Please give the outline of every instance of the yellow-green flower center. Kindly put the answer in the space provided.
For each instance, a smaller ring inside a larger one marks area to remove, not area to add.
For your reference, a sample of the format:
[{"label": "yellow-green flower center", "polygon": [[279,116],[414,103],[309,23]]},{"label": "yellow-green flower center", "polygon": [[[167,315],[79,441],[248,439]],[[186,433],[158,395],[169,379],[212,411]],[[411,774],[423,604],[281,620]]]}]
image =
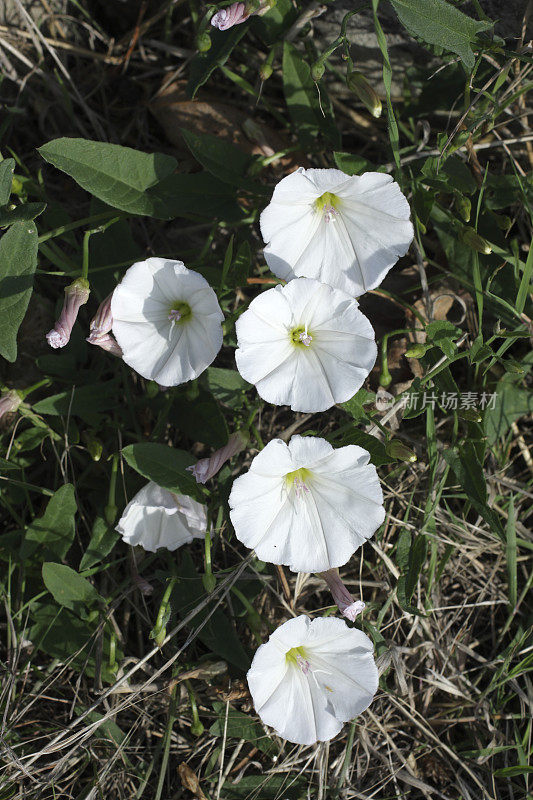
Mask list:
[{"label": "yellow-green flower center", "polygon": [[286,654],[286,661],[291,664],[296,666],[300,665],[298,659],[302,659],[307,662],[307,655],[305,650],[303,646],[291,648]]},{"label": "yellow-green flower center", "polygon": [[182,324],[188,320],[192,316],[192,311],[190,305],[183,301],[175,301],[169,310],[168,317],[172,324]]},{"label": "yellow-green flower center", "polygon": [[325,192],[314,202],[315,210],[323,215],[326,222],[334,222],[338,214],[339,208],[341,204],[341,199],[336,195],[329,192]]},{"label": "yellow-green flower center", "polygon": [[285,475],[285,480],[289,488],[294,485],[299,486],[305,485],[306,481],[311,477],[311,471],[306,468],[301,468],[294,471],[290,472]]},{"label": "yellow-green flower center", "polygon": [[307,326],[300,326],[295,328],[290,331],[290,339],[293,345],[297,347],[303,348],[307,348],[312,344],[313,337],[309,331],[308,332]]}]

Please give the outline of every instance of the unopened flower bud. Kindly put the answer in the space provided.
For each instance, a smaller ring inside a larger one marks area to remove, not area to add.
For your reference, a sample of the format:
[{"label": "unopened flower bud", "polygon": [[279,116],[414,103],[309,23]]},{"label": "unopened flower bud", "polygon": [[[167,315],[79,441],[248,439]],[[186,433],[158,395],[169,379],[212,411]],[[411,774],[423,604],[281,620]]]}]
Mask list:
[{"label": "unopened flower bud", "polygon": [[462,409],[460,407],[457,411],[458,416],[467,421],[472,422],[478,423],[482,421],[482,416],[479,410],[467,408]]},{"label": "unopened flower bud", "polygon": [[218,450],[211,456],[207,458],[200,459],[195,465],[187,467],[187,471],[191,471],[198,483],[204,484],[211,478],[218,473],[224,464],[235,455],[244,449],[248,441],[248,435],[242,431],[238,431],[230,436],[227,444]]},{"label": "unopened flower bud", "polygon": [[78,278],[65,288],[65,300],[61,314],[54,327],[46,336],[49,345],[54,349],[63,347],[69,342],[73,326],[76,320],[80,307],[86,303],[89,297],[90,289],[88,281],[84,278]]},{"label": "unopened flower bud", "polygon": [[15,390],[10,390],[0,396],[0,419],[6,414],[16,411],[22,402],[23,399],[21,393]]},{"label": "unopened flower bud", "polygon": [[458,211],[465,222],[469,222],[471,214],[471,200],[463,195],[458,195],[456,198],[455,203]]},{"label": "unopened flower bud", "polygon": [[405,355],[408,358],[420,358],[426,354],[427,350],[433,345],[423,344],[416,344],[406,350]]},{"label": "unopened flower bud", "polygon": [[103,451],[103,444],[101,440],[90,433],[86,431],[82,432],[82,437],[86,444],[89,453],[91,457],[95,462],[99,461],[102,455]]},{"label": "unopened flower bud", "polygon": [[264,81],[269,79],[273,73],[273,69],[271,65],[267,63],[265,63],[260,66],[259,72],[260,78]]},{"label": "unopened flower bud", "polygon": [[366,607],[364,601],[355,601],[340,577],[338,569],[331,569],[319,574],[327,584],[330,590],[334,600],[343,616],[353,623],[356,618]]},{"label": "unopened flower bud", "polygon": [[314,82],[320,81],[324,74],[325,70],[325,66],[322,61],[318,60],[311,67],[311,76]]},{"label": "unopened flower bud", "polygon": [[211,25],[222,31],[244,22],[249,18],[250,14],[247,10],[244,2],[237,2],[216,12],[211,19]]},{"label": "unopened flower bud", "polygon": [[204,33],[199,34],[196,40],[196,45],[199,52],[202,53],[207,52],[211,47],[212,43],[211,38],[208,33],[204,32]]},{"label": "unopened flower bud", "polygon": [[122,357],[122,350],[111,333],[104,333],[100,334],[93,331],[86,339],[88,343],[98,346],[114,355],[118,357]]},{"label": "unopened flower bud", "polygon": [[380,99],[376,92],[361,72],[353,71],[347,75],[346,81],[349,89],[354,92],[372,115],[376,118],[380,117],[382,110],[382,104]]},{"label": "unopened flower bud", "polygon": [[395,438],[387,442],[386,451],[388,455],[394,458],[411,463],[416,461],[417,457],[413,450],[410,449],[399,440]]},{"label": "unopened flower bud", "polygon": [[506,232],[510,229],[513,223],[512,219],[508,216],[499,214],[493,214],[493,216],[499,229],[500,229]]},{"label": "unopened flower bud", "polygon": [[92,335],[93,333],[100,334],[108,333],[111,331],[113,323],[113,318],[111,312],[111,302],[113,294],[111,292],[100,305],[95,316],[93,318],[90,323],[90,331]]},{"label": "unopened flower bud", "polygon": [[476,251],[482,254],[490,254],[492,250],[488,242],[482,237],[471,227],[463,227],[459,235],[462,242]]}]

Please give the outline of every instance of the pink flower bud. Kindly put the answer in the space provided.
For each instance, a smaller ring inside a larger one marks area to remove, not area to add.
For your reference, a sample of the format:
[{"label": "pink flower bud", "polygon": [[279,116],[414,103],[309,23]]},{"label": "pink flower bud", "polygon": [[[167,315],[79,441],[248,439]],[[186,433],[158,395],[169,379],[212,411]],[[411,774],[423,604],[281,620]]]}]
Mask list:
[{"label": "pink flower bud", "polygon": [[194,465],[186,468],[191,471],[198,483],[204,484],[211,478],[218,473],[224,464],[246,446],[249,437],[242,431],[238,431],[230,436],[227,444],[218,450],[209,457],[201,459]]},{"label": "pink flower bud", "polygon": [[103,349],[118,357],[122,357],[123,353],[121,348],[111,333],[100,333],[93,331],[86,339],[86,341]]},{"label": "pink flower bud", "polygon": [[222,31],[244,22],[248,19],[250,15],[246,10],[245,2],[235,2],[231,6],[218,10],[211,19],[211,25]]},{"label": "pink flower bud", "polygon": [[48,342],[51,347],[55,349],[64,347],[69,342],[73,326],[76,320],[80,307],[87,302],[90,293],[89,282],[84,278],[78,278],[65,288],[65,301],[59,319],[56,321],[55,326],[46,336]]},{"label": "pink flower bud", "polygon": [[338,569],[331,569],[319,574],[327,584],[330,590],[334,600],[338,607],[340,612],[350,621],[354,622],[359,613],[363,611],[366,604],[362,601],[355,601],[340,577]]},{"label": "pink flower bud", "polygon": [[22,402],[22,396],[17,390],[10,390],[0,396],[0,420],[5,414],[16,411]]},{"label": "pink flower bud", "polygon": [[90,335],[94,334],[105,334],[111,331],[113,323],[113,318],[111,312],[111,301],[113,294],[112,292],[100,305],[95,316],[91,321],[90,326]]}]

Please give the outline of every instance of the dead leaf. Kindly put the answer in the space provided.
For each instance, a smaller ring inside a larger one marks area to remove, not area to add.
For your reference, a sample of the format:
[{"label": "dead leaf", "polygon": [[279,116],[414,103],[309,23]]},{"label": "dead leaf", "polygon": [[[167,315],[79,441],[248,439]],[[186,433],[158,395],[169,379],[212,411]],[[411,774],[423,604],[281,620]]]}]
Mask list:
[{"label": "dead leaf", "polygon": [[[183,128],[197,133],[210,134],[229,141],[241,148],[246,153],[268,157],[289,147],[291,143],[288,137],[261,121],[252,119],[252,110],[244,110],[220,101],[216,95],[200,91],[193,101],[186,95],[186,81],[176,81],[160,92],[154,101],[149,104],[149,110],[162,126],[169,141],[179,149],[184,155],[188,155],[188,150],[184,142],[180,129]],[[286,172],[301,166],[309,166],[306,157],[301,153],[291,153],[272,162],[275,171]]]},{"label": "dead leaf", "polygon": [[178,773],[183,787],[191,792],[199,800],[210,800],[204,793],[200,785],[199,779],[194,771],[190,768],[186,762],[182,762],[178,768]]}]

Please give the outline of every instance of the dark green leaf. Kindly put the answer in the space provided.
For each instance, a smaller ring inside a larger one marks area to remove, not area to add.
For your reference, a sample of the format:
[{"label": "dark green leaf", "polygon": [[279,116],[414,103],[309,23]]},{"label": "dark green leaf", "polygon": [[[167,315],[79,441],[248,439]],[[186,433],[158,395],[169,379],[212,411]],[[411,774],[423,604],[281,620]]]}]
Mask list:
[{"label": "dark green leaf", "polygon": [[376,171],[376,167],[369,161],[361,156],[354,154],[342,152],[334,152],[333,155],[335,163],[338,169],[349,175],[359,175],[368,171]]},{"label": "dark green leaf", "polygon": [[[198,634],[198,638],[207,648],[243,671],[249,670],[250,658],[244,650],[227,611],[219,608],[210,617],[208,621]],[[197,603],[205,598],[205,589],[201,577],[195,569],[190,553],[185,551],[177,574],[181,579],[174,589],[171,597],[172,605],[176,609],[180,616],[184,617],[192,611]],[[192,630],[206,619],[210,612],[208,607],[204,607],[189,624]]]},{"label": "dark green leaf", "polygon": [[366,433],[355,427],[343,435],[340,441],[335,440],[335,446],[353,444],[357,445],[367,450],[370,454],[370,462],[376,466],[380,466],[384,464],[392,463],[395,459],[387,454],[384,444],[374,436]]},{"label": "dark green leaf", "polygon": [[13,175],[15,167],[15,160],[11,157],[0,162],[0,207],[5,206],[8,202],[10,197],[13,179]]},{"label": "dark green leaf", "polygon": [[47,208],[45,203],[36,202],[34,203],[28,203],[16,206],[14,209],[8,209],[0,210],[0,228],[9,226],[17,222],[31,221],[40,215]]},{"label": "dark green leaf", "polygon": [[210,33],[212,45],[206,53],[198,53],[192,60],[189,70],[189,80],[187,86],[187,94],[193,99],[198,90],[208,79],[216,68],[225,64],[235,46],[245,34],[248,26],[246,22],[226,31],[211,29]]},{"label": "dark green leaf", "polygon": [[209,393],[202,391],[199,396],[193,403],[184,398],[180,398],[173,403],[169,415],[169,420],[191,440],[202,442],[215,448],[223,447],[227,442],[229,434],[225,419],[217,403]]},{"label": "dark green leaf", "polygon": [[33,288],[34,275],[37,264],[37,253],[38,241],[36,228],[34,222],[17,222],[0,238],[0,355],[11,362],[15,362],[17,355],[17,333],[26,312]]},{"label": "dark green leaf", "polygon": [[111,206],[133,214],[141,214],[167,219],[171,217],[156,196],[152,196],[149,191],[161,181],[173,173],[177,166],[177,162],[173,157],[159,153],[151,154],[118,145],[75,138],[54,139],[37,150],[44,159],[72,177],[79,185],[93,195]]},{"label": "dark green leaf", "polygon": [[296,130],[302,142],[307,145],[314,144],[316,136],[320,131],[336,147],[339,143],[339,135],[324,84],[320,85],[320,99],[317,86],[311,76],[310,67],[292,44],[285,42],[283,53],[283,88],[288,109]]},{"label": "dark green leaf", "polygon": [[79,387],[74,386],[71,390],[50,396],[36,403],[32,408],[36,413],[55,416],[69,415],[85,416],[109,410],[116,407],[120,402],[118,391],[118,380],[113,380],[108,382]]},{"label": "dark green leaf", "polygon": [[291,772],[282,774],[246,775],[233,785],[226,780],[221,796],[221,800],[253,800],[260,798],[260,800],[302,800],[307,797],[305,778],[296,776]]},{"label": "dark green leaf", "polygon": [[195,463],[195,459],[187,452],[161,444],[149,442],[141,442],[123,448],[122,455],[130,466],[146,478],[154,482],[160,486],[174,492],[197,497],[201,496],[195,478],[185,468]]},{"label": "dark green leaf", "polygon": [[163,209],[167,219],[181,216],[188,217],[199,217],[211,219],[215,217],[231,222],[239,220],[243,215],[235,199],[235,191],[232,186],[217,179],[207,171],[190,174],[172,174],[151,189],[149,194],[157,208]]},{"label": "dark green leaf", "polygon": [[93,525],[91,538],[88,546],[84,553],[79,566],[80,571],[88,569],[103,560],[111,551],[120,538],[119,534],[108,525],[103,518],[97,517]]},{"label": "dark green leaf", "polygon": [[210,732],[211,735],[223,737],[225,729],[228,737],[245,740],[252,743],[256,747],[267,754],[272,754],[278,750],[272,738],[266,734],[263,726],[248,714],[242,713],[230,706],[226,717],[226,703],[216,701],[212,704],[217,715],[217,719],[211,727]]},{"label": "dark green leaf", "polygon": [[495,777],[512,777],[529,774],[533,773],[533,766],[529,765],[516,765],[507,767],[496,770],[493,773]]},{"label": "dark green leaf", "polygon": [[353,418],[357,422],[362,419],[367,417],[367,413],[364,408],[364,405],[373,401],[375,397],[374,393],[370,392],[363,388],[362,388],[349,400],[341,404],[341,407],[349,413]]},{"label": "dark green leaf", "polygon": [[43,582],[58,604],[66,607],[76,612],[80,607],[91,607],[103,600],[92,584],[74,570],[65,565],[52,562],[45,562],[42,567]]},{"label": "dark green leaf", "polygon": [[248,241],[242,241],[238,248],[229,273],[229,282],[232,287],[245,286],[250,272],[252,261],[252,254],[250,245]]},{"label": "dark green leaf", "polygon": [[207,387],[218,401],[233,408],[238,408],[242,406],[243,400],[243,394],[250,386],[240,375],[236,370],[223,369],[214,367],[209,367],[202,377]]},{"label": "dark green leaf", "polygon": [[441,47],[458,55],[470,71],[474,65],[474,53],[472,47],[478,33],[491,27],[492,23],[485,21],[476,21],[466,15],[445,0],[390,0],[401,22],[413,36],[418,37],[427,43]]},{"label": "dark green leaf", "polygon": [[444,191],[450,191],[451,187],[465,194],[471,195],[476,191],[477,185],[473,176],[466,163],[457,156],[452,155],[445,160],[441,160],[437,157],[430,157],[426,159],[421,171],[421,176],[425,177],[424,183],[429,183]]},{"label": "dark green leaf", "polygon": [[26,429],[19,434],[14,442],[14,448],[17,453],[29,451],[39,446],[50,434],[46,428],[36,427],[32,427]]},{"label": "dark green leaf", "polygon": [[253,161],[252,157],[228,141],[214,135],[196,133],[182,128],[181,132],[186,143],[194,158],[212,175],[226,183],[253,191],[264,192],[263,187],[245,177],[247,171]]},{"label": "dark green leaf", "polygon": [[284,38],[283,34],[287,31],[296,19],[298,15],[297,9],[290,0],[277,0],[273,8],[263,15],[256,15],[251,18],[251,30],[258,35],[266,45],[272,46],[275,42]]},{"label": "dark green leaf", "polygon": [[506,435],[512,423],[524,416],[533,412],[533,394],[529,391],[518,387],[510,381],[501,380],[496,387],[494,403],[490,398],[484,412],[484,426],[487,437],[488,444],[492,445]]},{"label": "dark green leaf", "polygon": [[21,550],[21,556],[24,560],[34,553],[39,547],[43,548],[45,558],[56,557],[59,561],[65,556],[73,541],[75,532],[75,517],[77,510],[73,484],[65,484],[56,491],[49,501],[43,516],[34,520],[27,529],[25,538]]},{"label": "dark green leaf", "polygon": [[[29,633],[29,637],[35,647],[53,657],[69,663],[74,668],[91,676],[95,674],[94,647],[94,639],[95,631],[87,621],[79,618],[64,607],[59,608],[53,603],[35,604],[33,611],[33,623]],[[104,634],[104,645],[103,649],[104,659],[101,668],[101,676],[104,681],[111,682],[116,678],[115,674],[107,665],[109,654],[109,636]],[[115,654],[118,661],[123,657],[120,648],[117,644]]]}]

